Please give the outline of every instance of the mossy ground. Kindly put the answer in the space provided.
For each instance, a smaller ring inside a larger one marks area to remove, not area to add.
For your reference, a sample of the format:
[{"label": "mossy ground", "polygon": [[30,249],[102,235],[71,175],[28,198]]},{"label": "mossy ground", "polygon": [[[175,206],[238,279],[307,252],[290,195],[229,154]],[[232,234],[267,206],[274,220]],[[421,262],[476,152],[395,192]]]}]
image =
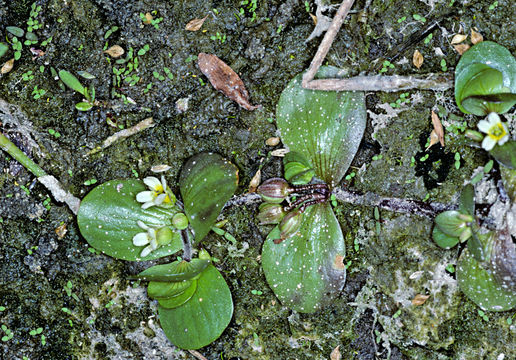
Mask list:
[{"label": "mossy ground", "polygon": [[[169,179],[176,179],[183,162],[192,155],[207,150],[223,154],[240,168],[240,193],[244,193],[263,156],[271,150],[264,141],[275,134],[274,114],[279,95],[290,79],[308,67],[320,40],[304,43],[314,26],[302,0],[258,1],[255,18],[239,0],[177,1],[39,0],[42,9],[38,19],[45,27],[35,32],[41,40],[53,37],[43,56],[33,60],[27,46],[11,72],[0,77],[0,98],[20,108],[28,117],[21,122],[35,131],[23,134],[5,120],[3,130],[29,153],[28,135],[36,142],[31,156],[75,195],[82,198],[92,187],[83,184],[92,178],[101,183],[111,179],[149,176],[151,165],[170,164]],[[342,203],[337,209],[347,240],[349,266],[347,286],[333,305],[313,315],[296,314],[281,305],[266,284],[259,257],[267,229],[257,226],[255,204],[231,209],[222,214],[230,221],[225,228],[240,241],[236,246],[212,233],[204,241],[232,290],[235,306],[233,321],[219,339],[201,351],[208,359],[326,359],[338,344],[344,359],[390,359],[495,359],[502,353],[506,359],[516,358],[515,328],[506,322],[515,312],[489,313],[487,322],[478,315],[477,308],[459,292],[452,275],[443,268],[456,262],[457,252],[439,250],[430,239],[431,220],[381,211],[379,235],[372,209]],[[4,155],[0,156],[0,187],[0,285],[0,323],[12,331],[13,338],[0,343],[0,357],[7,359],[147,359],[194,358],[170,345],[159,327],[155,305],[146,298],[144,287],[134,288],[125,276],[149,266],[119,261],[94,253],[80,235],[73,215],[61,204],[46,201],[49,194],[28,172]],[[410,91],[411,103],[392,110],[384,104],[395,103],[401,93],[369,93],[367,99],[370,120],[365,138],[352,166],[357,176],[344,184],[357,191],[371,191],[387,196],[454,203],[463,184],[487,158],[460,141],[462,121],[474,128],[476,119],[462,115],[454,105],[452,90],[442,93]],[[430,42],[420,41],[404,51],[387,74],[440,72],[442,58],[451,72],[459,57],[449,44],[451,34],[474,27],[487,39],[498,42],[515,52],[514,29],[510,28],[516,12],[511,0],[493,1],[373,1],[367,11],[349,15],[327,58],[329,64],[350,68],[352,73],[378,73],[382,63],[412,33],[440,19]],[[264,107],[253,112],[245,111],[211,87],[191,58],[200,52],[215,53],[241,75],[253,102]],[[137,51],[148,44],[151,50],[139,57],[139,82],[130,87],[126,81],[116,91],[136,101],[134,105],[112,95],[115,60],[102,53],[105,32],[113,26],[120,28],[106,41]],[[82,83],[94,85],[102,105],[82,114],[73,107],[82,97],[70,90],[62,91],[50,73],[50,67],[76,72],[82,70],[97,76]],[[106,120],[126,128],[151,115],[157,125],[91,156],[86,153],[116,131]],[[421,165],[425,142],[431,130],[430,111],[433,107],[450,126],[445,149],[431,148],[427,167]],[[0,34],[10,25],[26,28],[31,0],[0,1]],[[279,159],[271,159],[263,168],[264,178],[282,174]],[[184,31],[186,22],[210,14],[200,32]],[[158,29],[142,23],[139,13],[154,12],[155,18],[163,17]],[[412,53],[417,48],[425,59],[420,71],[411,66]],[[423,306],[412,306],[409,301],[418,293],[432,295]],[[190,98],[187,112],[176,110],[176,100]],[[165,76],[164,67],[171,69],[174,78],[155,79],[154,70]],[[462,155],[460,169],[447,159],[457,152]],[[33,99],[34,86],[47,91],[41,99]],[[68,232],[60,238],[54,230],[64,224]],[[210,39],[218,33],[227,35],[224,42]],[[21,77],[30,70],[34,77],[26,82]],[[361,10],[366,1],[357,1],[353,9]],[[425,17],[427,22],[413,20],[414,13]],[[42,327],[42,334],[30,335],[30,331]],[[59,138],[49,133],[50,129],[60,133]],[[245,16],[235,16],[243,7]]]}]

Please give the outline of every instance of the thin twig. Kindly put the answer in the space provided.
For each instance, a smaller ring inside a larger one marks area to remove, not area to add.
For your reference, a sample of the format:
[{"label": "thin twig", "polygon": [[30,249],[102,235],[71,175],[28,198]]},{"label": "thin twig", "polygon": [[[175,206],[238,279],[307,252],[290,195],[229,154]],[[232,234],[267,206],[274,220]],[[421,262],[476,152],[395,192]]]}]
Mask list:
[{"label": "thin twig", "polygon": [[393,212],[412,214],[430,218],[434,218],[440,212],[452,209],[453,206],[436,202],[428,203],[417,200],[388,197],[385,197],[369,192],[361,194],[340,188],[335,188],[332,193],[334,194],[337,200],[355,205],[368,206],[372,207],[376,206],[379,208]]},{"label": "thin twig", "polygon": [[198,352],[199,351],[193,350],[188,350],[190,354],[191,354],[195,357],[200,360],[208,360],[208,359]]},{"label": "thin twig", "polygon": [[303,76],[302,84],[303,88],[315,90],[330,91],[400,91],[412,89],[431,90],[437,90],[441,91],[451,88],[453,84],[452,76],[447,74],[434,74],[402,76],[359,76],[347,79],[322,79],[314,80],[315,75],[323,62],[336,36],[342,25],[345,18],[353,4],[355,0],[343,0],[337,13],[334,18],[330,27],[326,33],[308,69]]}]

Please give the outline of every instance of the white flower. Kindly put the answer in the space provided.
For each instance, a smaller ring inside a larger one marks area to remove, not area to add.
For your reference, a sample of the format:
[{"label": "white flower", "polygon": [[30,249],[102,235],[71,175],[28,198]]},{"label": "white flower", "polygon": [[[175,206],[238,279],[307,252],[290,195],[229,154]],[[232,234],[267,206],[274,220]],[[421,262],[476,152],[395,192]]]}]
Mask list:
[{"label": "white flower", "polygon": [[175,204],[175,197],[171,191],[167,187],[166,181],[163,175],[160,180],[155,177],[148,177],[144,178],[143,182],[148,186],[150,190],[141,192],[136,195],[136,201],[143,203],[142,208],[145,209],[155,205],[160,206],[169,206]]},{"label": "white flower", "polygon": [[135,246],[143,246],[148,245],[142,251],[140,255],[142,257],[149,255],[152,251],[157,249],[159,245],[158,244],[156,236],[156,229],[150,227],[145,224],[140,220],[138,220],[137,223],[139,227],[147,231],[145,232],[139,233],[134,236],[132,241]]},{"label": "white flower", "polygon": [[487,134],[484,138],[482,142],[482,148],[488,151],[492,150],[496,144],[502,145],[509,140],[509,136],[508,131],[506,124],[502,123],[498,114],[493,112],[487,116],[487,120],[483,120],[479,121],[478,126],[479,130]]}]

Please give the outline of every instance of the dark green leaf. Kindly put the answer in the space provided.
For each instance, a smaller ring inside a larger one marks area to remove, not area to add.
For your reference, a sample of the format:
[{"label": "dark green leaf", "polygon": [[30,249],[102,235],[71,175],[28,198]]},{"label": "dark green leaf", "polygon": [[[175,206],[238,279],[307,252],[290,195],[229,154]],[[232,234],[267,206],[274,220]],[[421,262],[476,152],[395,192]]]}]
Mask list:
[{"label": "dark green leaf", "polygon": [[306,313],[312,313],[330,300],[332,295],[338,294],[344,285],[346,276],[346,270],[343,262],[345,257],[345,245],[343,235],[339,224],[329,204],[324,203],[311,206],[305,211],[302,224],[298,233],[278,244],[274,244],[273,240],[279,237],[279,230],[276,226],[265,241],[262,252],[262,263],[266,278],[271,288],[282,303],[296,311]]},{"label": "dark green leaf", "polygon": [[463,188],[463,189],[460,196],[459,205],[459,212],[463,214],[467,214],[473,216],[474,216],[475,211],[474,194],[474,189],[473,185],[469,184]]},{"label": "dark green leaf", "polygon": [[475,95],[467,97],[462,100],[462,105],[464,109],[473,114],[481,116],[489,114],[490,112],[494,112],[502,114],[510,110],[516,103],[516,94],[510,93],[497,93],[499,94],[487,95]]},{"label": "dark green leaf", "polygon": [[28,31],[25,35],[26,39],[28,39],[28,40],[37,42],[38,40],[38,39],[37,35],[32,32]]},{"label": "dark green leaf", "polygon": [[23,36],[25,32],[24,30],[18,27],[12,26],[7,26],[5,29],[9,32],[15,36],[19,38],[23,37]]},{"label": "dark green leaf", "polygon": [[459,243],[459,238],[457,237],[448,236],[440,230],[438,226],[434,226],[434,228],[432,232],[432,237],[435,242],[436,242],[438,246],[445,249],[449,249],[455,246]]},{"label": "dark green leaf", "polygon": [[[174,213],[172,209],[164,209],[156,207],[152,207],[144,210],[136,200],[136,194],[147,189],[143,182],[136,180],[112,180],[96,187],[82,200],[77,217],[78,223],[81,233],[91,246],[113,257],[126,260],[141,260],[140,254],[143,247],[133,245],[132,238],[138,233],[145,232],[136,224],[139,219],[149,226],[158,227],[171,225],[171,218]],[[173,254],[182,249],[182,241],[178,233],[169,245],[163,246],[150,253],[144,260],[154,259]]]},{"label": "dark green leaf", "polygon": [[148,283],[147,293],[150,298],[155,299],[165,299],[177,296],[183,293],[190,287],[196,283],[196,280],[182,280],[184,281],[164,282],[152,281]]},{"label": "dark green leaf", "polygon": [[[310,166],[314,168],[316,175],[331,187],[336,186],[345,174],[358,148],[362,138],[366,123],[364,92],[342,92],[307,90],[301,87],[302,73],[293,79],[282,93],[277,108],[277,122],[283,143],[292,151],[298,152],[310,162]],[[322,67],[318,75],[330,75],[334,68]]]},{"label": "dark green leaf", "polygon": [[181,193],[184,205],[185,212],[194,231],[195,235],[195,242],[201,241],[206,235],[214,224],[224,205],[231,197],[234,193],[238,184],[238,169],[232,164],[217,154],[211,153],[201,153],[189,159],[181,172],[179,183]]},{"label": "dark green leaf", "polygon": [[8,45],[2,42],[0,42],[0,58],[7,52],[9,48]]},{"label": "dark green leaf", "polygon": [[203,271],[212,261],[205,259],[193,259],[189,262],[182,260],[181,261],[177,260],[171,263],[154,266],[145,270],[137,275],[136,278],[148,281],[167,282],[175,282],[193,279]]},{"label": "dark green leaf", "polygon": [[501,164],[506,167],[510,169],[516,169],[516,141],[510,140],[502,145],[496,145],[489,153]]},{"label": "dark green leaf", "polygon": [[315,175],[315,172],[307,159],[299,153],[292,151],[288,152],[283,160],[284,166],[284,178],[289,182],[294,185],[301,185],[309,183]]},{"label": "dark green leaf", "polygon": [[444,234],[453,237],[459,237],[461,233],[465,230],[466,225],[464,220],[460,218],[460,212],[453,210],[445,211],[437,215],[435,219],[436,224]]},{"label": "dark green leaf", "polygon": [[466,295],[470,299],[483,309],[491,311],[506,311],[516,306],[516,293],[505,289],[495,281],[491,273],[484,269],[478,261],[469,253],[468,249],[464,249],[459,259],[457,266],[457,280],[460,288]]},{"label": "dark green leaf", "polygon": [[166,335],[171,342],[178,347],[184,349],[197,349],[209,344],[218,338],[230,322],[233,312],[233,305],[230,291],[225,281],[217,269],[212,264],[202,272],[197,285],[197,289],[193,297],[181,306],[172,309],[168,309],[161,306],[158,307],[161,325]]},{"label": "dark green leaf", "polygon": [[[158,303],[164,308],[169,309],[173,309],[180,306],[184,304],[192,298],[196,291],[198,282],[197,280],[193,280],[191,285],[181,293],[175,296],[164,299],[158,299]],[[165,283],[160,283],[163,284]]]},{"label": "dark green leaf", "polygon": [[[469,113],[462,105],[463,100],[468,96],[477,95],[485,95],[501,93],[516,93],[516,61],[512,55],[507,49],[500,45],[490,41],[484,41],[477,44],[463,54],[456,68],[455,75],[455,96],[457,104],[462,112]],[[469,105],[475,109],[482,110],[482,108],[470,103]],[[495,75],[497,70],[501,75],[501,83],[499,75]],[[479,113],[476,115],[483,115]]]},{"label": "dark green leaf", "polygon": [[516,170],[507,168],[508,167],[503,166],[501,168],[500,166],[500,171],[503,183],[503,185],[509,197],[513,203],[516,201]]},{"label": "dark green leaf", "polygon": [[511,291],[516,294],[516,245],[512,240],[511,235],[508,229],[505,229],[497,233],[492,249],[491,258],[491,267],[494,278],[504,289]]},{"label": "dark green leaf", "polygon": [[479,232],[474,232],[470,238],[467,243],[467,247],[470,253],[477,261],[481,262],[486,260],[488,249],[489,244],[492,242],[492,233],[482,234],[477,233]]},{"label": "dark green leaf", "polygon": [[65,70],[60,70],[59,72],[59,76],[61,80],[66,85],[72,89],[83,95],[85,94],[85,89],[84,87],[76,77],[71,73]]}]

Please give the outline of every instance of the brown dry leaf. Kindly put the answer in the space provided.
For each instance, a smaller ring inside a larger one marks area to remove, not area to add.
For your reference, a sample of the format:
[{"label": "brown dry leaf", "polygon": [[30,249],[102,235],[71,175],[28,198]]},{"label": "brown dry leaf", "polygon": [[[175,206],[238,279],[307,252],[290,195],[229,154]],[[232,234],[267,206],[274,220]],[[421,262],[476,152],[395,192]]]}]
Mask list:
[{"label": "brown dry leaf", "polygon": [[198,31],[202,26],[205,21],[209,15],[206,15],[204,18],[200,19],[194,19],[188,22],[185,27],[185,30],[192,31]]},{"label": "brown dry leaf", "polygon": [[421,67],[424,60],[424,59],[421,53],[417,50],[415,50],[413,56],[413,63],[415,67],[419,69]]},{"label": "brown dry leaf", "polygon": [[213,87],[221,92],[244,108],[251,111],[261,106],[259,105],[256,106],[249,103],[249,95],[244,84],[238,75],[225,63],[215,55],[211,54],[201,53],[198,56],[198,65],[203,74],[208,78]]},{"label": "brown dry leaf", "polygon": [[427,295],[417,294],[412,301],[412,305],[417,306],[423,305],[430,296],[431,295]]},{"label": "brown dry leaf", "polygon": [[57,234],[59,240],[60,239],[61,239],[66,235],[67,231],[67,227],[66,223],[61,225],[55,229],[55,233]]},{"label": "brown dry leaf", "polygon": [[334,348],[330,355],[330,360],[341,360],[340,345],[338,345],[338,346]]},{"label": "brown dry leaf", "polygon": [[470,45],[466,44],[457,44],[459,45],[454,45],[455,50],[461,55],[465,52],[470,48]]},{"label": "brown dry leaf", "polygon": [[145,15],[145,20],[143,20],[143,23],[146,24],[150,24],[152,22],[153,18],[154,17],[150,14],[152,13],[147,12]]},{"label": "brown dry leaf", "polygon": [[267,139],[266,142],[265,142],[267,146],[275,146],[279,144],[280,140],[280,138],[278,137],[271,137]]},{"label": "brown dry leaf", "polygon": [[480,33],[475,31],[476,30],[471,29],[471,42],[474,44],[476,44],[483,41],[483,37]]},{"label": "brown dry leaf", "polygon": [[259,169],[255,174],[251,180],[249,184],[249,193],[254,193],[259,185],[261,181],[261,170]]},{"label": "brown dry leaf", "polygon": [[464,41],[467,37],[467,35],[461,34],[457,34],[455,35],[454,35],[451,41],[451,45],[458,44]]},{"label": "brown dry leaf", "polygon": [[432,132],[430,134],[430,139],[428,147],[424,150],[426,151],[431,147],[437,143],[439,142],[439,138],[435,131],[436,130],[432,130]]},{"label": "brown dry leaf", "polygon": [[273,151],[270,153],[272,156],[279,157],[284,157],[289,151],[289,150],[282,148],[284,149],[277,149]]},{"label": "brown dry leaf", "polygon": [[317,25],[317,18],[314,14],[310,13],[309,14],[311,17],[314,23],[314,25]]},{"label": "brown dry leaf", "polygon": [[120,46],[118,45],[114,45],[112,46],[103,52],[114,58],[117,58],[121,56],[125,53],[124,49]]},{"label": "brown dry leaf", "polygon": [[14,58],[10,60],[9,60],[3,64],[2,69],[1,67],[0,73],[3,74],[9,73],[12,69],[14,65]]},{"label": "brown dry leaf", "polygon": [[435,132],[438,137],[440,143],[443,148],[445,146],[444,139],[444,130],[440,120],[437,115],[433,110],[432,113],[432,122],[434,129]]}]

